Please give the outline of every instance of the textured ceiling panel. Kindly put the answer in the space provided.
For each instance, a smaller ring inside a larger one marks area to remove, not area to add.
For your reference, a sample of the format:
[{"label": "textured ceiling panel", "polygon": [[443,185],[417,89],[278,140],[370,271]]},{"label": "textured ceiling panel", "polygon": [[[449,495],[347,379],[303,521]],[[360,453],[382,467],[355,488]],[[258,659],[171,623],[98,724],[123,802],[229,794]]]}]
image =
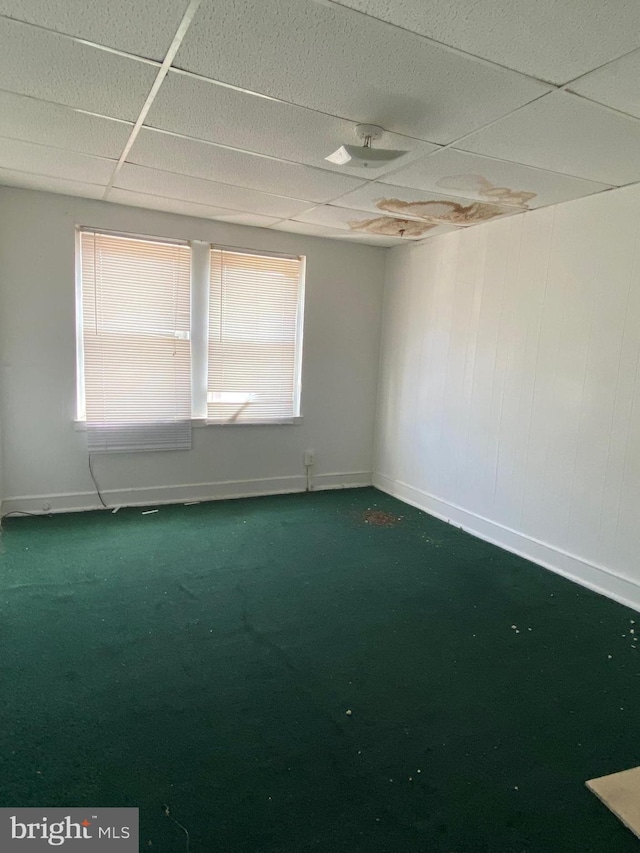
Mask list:
[{"label": "textured ceiling panel", "polygon": [[189,0],[105,0],[101,2],[82,0],[0,0],[0,14],[56,31],[144,57],[162,61],[179,25]]},{"label": "textured ceiling panel", "polygon": [[317,202],[327,201],[359,186],[362,181],[352,177],[299,165],[277,161],[254,155],[217,147],[211,144],[143,129],[131,151],[128,160],[138,164],[291,197],[302,198]]},{"label": "textured ceiling panel", "polygon": [[22,188],[73,196],[100,199],[105,191],[103,186],[77,182],[53,177],[46,177],[0,168],[0,185],[11,186]]},{"label": "textured ceiling panel", "polygon": [[271,230],[284,231],[291,233],[335,239],[383,247],[390,247],[407,242],[400,238],[386,237],[364,232],[347,231],[320,225],[292,220],[287,220],[272,226]]},{"label": "textured ceiling panel", "polygon": [[7,137],[34,142],[44,142],[54,147],[117,159],[120,155],[129,136],[133,125],[129,123],[102,118],[75,111],[66,107],[7,92],[0,91],[0,134]]},{"label": "textured ceiling panel", "polygon": [[333,202],[337,206],[369,211],[381,215],[388,214],[423,221],[435,222],[439,224],[465,227],[523,211],[523,207],[508,206],[491,201],[481,201],[434,192],[427,192],[410,188],[379,183],[370,183]]},{"label": "textured ceiling panel", "polygon": [[638,84],[640,77],[640,50],[634,52],[587,75],[571,85],[570,90],[598,102],[640,118],[640,88]]},{"label": "textured ceiling panel", "polygon": [[158,71],[154,66],[82,44],[61,36],[6,19],[0,19],[0,85],[2,89],[117,118],[136,120]]},{"label": "textured ceiling panel", "polygon": [[512,72],[467,57],[366,16],[348,14],[339,7],[321,5],[304,0],[239,0],[224,5],[214,0],[204,1],[177,55],[175,66],[290,102],[357,121],[378,124],[396,132],[439,143],[446,143],[528,102],[549,89],[545,85]]},{"label": "textured ceiling panel", "polygon": [[599,0],[488,0],[482,3],[477,0],[342,0],[336,0],[340,5],[351,8],[524,73],[559,84],[564,83],[640,45],[640,4],[635,0],[617,0],[608,4]]},{"label": "textured ceiling panel", "polygon": [[[362,168],[341,168],[328,163],[323,159],[345,143],[357,144],[354,123],[305,109],[250,95],[170,71],[147,117],[146,124],[189,136],[308,165],[313,165],[348,175],[370,177]],[[436,146],[386,132],[381,142],[385,147],[414,151],[423,154],[436,150]],[[375,174],[381,174],[386,170],[380,169]]]},{"label": "textured ceiling panel", "polygon": [[116,182],[117,187],[143,193],[188,201],[268,216],[274,218],[289,218],[309,208],[311,203],[241,188],[125,163]]},{"label": "textured ceiling panel", "polygon": [[0,168],[32,173],[44,176],[49,176],[82,182],[107,185],[117,161],[109,160],[18,140],[0,138]]},{"label": "textured ceiling panel", "polygon": [[559,92],[542,99],[497,122],[491,126],[468,137],[455,147],[462,149],[613,185],[619,185],[640,180],[640,121],[616,113],[577,96]]},{"label": "textured ceiling panel", "polygon": [[352,209],[324,204],[294,218],[300,221],[346,230],[352,232],[379,235],[386,237],[399,237],[405,240],[417,240],[454,230],[453,226],[435,224],[413,219],[406,219],[382,213],[377,216],[361,209]]},{"label": "textured ceiling panel", "polygon": [[585,180],[464,152],[449,148],[437,152],[381,179],[381,182],[427,191],[444,192],[451,196],[459,196],[483,202],[494,202],[532,209],[577,198],[607,189],[608,185]]},{"label": "textured ceiling panel", "polygon": [[[576,198],[640,180],[640,4],[635,0],[537,0],[392,0],[203,0],[161,88],[109,196],[110,201],[213,219],[386,246],[422,239],[499,216]],[[0,0],[0,183],[100,198],[153,84],[160,65],[189,4],[187,0]],[[389,130],[373,146],[407,150],[407,155],[379,169],[337,166],[324,159],[343,144],[356,144],[356,123],[376,123]],[[574,79],[565,93],[540,80],[564,83]]]},{"label": "textured ceiling panel", "polygon": [[156,196],[119,189],[113,189],[109,191],[108,201],[115,203],[169,212],[201,218],[205,218],[261,227],[267,227],[277,222],[278,218],[262,216],[257,214],[234,211],[223,208],[177,199]]}]

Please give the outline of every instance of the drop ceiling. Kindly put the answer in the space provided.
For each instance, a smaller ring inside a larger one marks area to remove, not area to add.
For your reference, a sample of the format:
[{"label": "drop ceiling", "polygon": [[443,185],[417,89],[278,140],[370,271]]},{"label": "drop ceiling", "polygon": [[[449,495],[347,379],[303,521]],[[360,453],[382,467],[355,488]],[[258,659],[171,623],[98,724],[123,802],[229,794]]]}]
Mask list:
[{"label": "drop ceiling", "polygon": [[[618,0],[609,6],[595,0],[339,0],[21,0],[0,0],[0,184],[43,190],[285,231],[390,247],[640,181],[640,4],[635,0]],[[355,144],[357,123],[378,124],[386,130],[378,145],[408,152],[380,169],[335,166],[323,159],[344,143]]]}]

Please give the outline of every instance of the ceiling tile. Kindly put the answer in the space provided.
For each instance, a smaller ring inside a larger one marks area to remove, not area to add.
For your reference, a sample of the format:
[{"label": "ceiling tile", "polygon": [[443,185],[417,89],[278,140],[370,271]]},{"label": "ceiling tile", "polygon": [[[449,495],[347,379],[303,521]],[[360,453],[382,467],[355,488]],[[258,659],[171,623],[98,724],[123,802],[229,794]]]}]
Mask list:
[{"label": "ceiling tile", "polygon": [[70,108],[7,92],[0,91],[0,132],[3,136],[33,142],[40,142],[44,138],[47,144],[56,147],[116,159],[120,156],[130,134],[133,124],[99,117],[76,111]]},{"label": "ceiling tile", "polygon": [[640,4],[635,0],[618,0],[609,7],[600,0],[493,0],[484,3],[473,0],[377,0],[335,0],[335,2],[505,66],[560,85],[640,45]]},{"label": "ceiling tile", "polygon": [[608,184],[619,185],[640,180],[640,122],[609,110],[582,98],[563,92],[557,92],[529,105],[458,143],[457,148]]},{"label": "ceiling tile", "polygon": [[390,247],[407,242],[402,238],[388,237],[365,232],[347,231],[315,224],[289,220],[272,225],[271,230],[339,240],[383,247]]},{"label": "ceiling tile", "polygon": [[0,87],[5,90],[121,119],[136,120],[157,73],[157,67],[82,44],[61,36],[0,17]]},{"label": "ceiling tile", "polygon": [[370,183],[333,202],[337,206],[369,211],[381,215],[387,214],[403,217],[421,222],[425,220],[445,225],[465,227],[520,212],[524,209],[497,203],[476,200],[380,183]]},{"label": "ceiling tile", "polygon": [[0,137],[0,168],[33,173],[38,175],[55,177],[89,183],[107,185],[117,161],[68,151],[32,143]]},{"label": "ceiling tile", "polygon": [[260,156],[228,149],[208,143],[171,135],[154,130],[142,129],[128,157],[129,162],[165,170],[291,197],[300,197],[316,202],[327,201],[353,189],[362,184],[362,180],[328,171],[270,159]]},{"label": "ceiling tile", "polygon": [[405,240],[423,239],[427,236],[444,233],[455,229],[451,226],[434,224],[383,214],[372,216],[370,211],[340,207],[324,204],[294,218],[299,221],[351,231],[395,237],[400,237]]},{"label": "ceiling tile", "polygon": [[169,212],[196,217],[224,221],[253,226],[267,227],[279,221],[278,218],[270,217],[230,210],[219,207],[176,199],[163,197],[114,188],[109,191],[108,202]]},{"label": "ceiling tile", "polygon": [[204,0],[175,59],[175,66],[227,83],[341,117],[379,125],[396,132],[439,143],[446,143],[543,94],[549,87],[517,73],[481,62],[379,21],[332,6],[311,3],[306,0],[240,0],[227,4]]},{"label": "ceiling tile", "polygon": [[570,85],[570,90],[590,99],[640,118],[640,91],[638,87],[638,80],[640,76],[640,50],[634,52],[591,73]]},{"label": "ceiling tile", "polygon": [[445,192],[451,196],[458,196],[483,202],[489,201],[531,209],[581,197],[607,189],[610,185],[597,183],[504,161],[467,153],[449,148],[437,152],[381,179],[382,184],[387,183],[427,191]]},{"label": "ceiling tile", "polygon": [[[324,158],[345,143],[356,144],[355,123],[294,106],[240,92],[171,71],[163,83],[146,119],[147,125],[200,139],[308,165],[312,165],[345,175],[370,177],[367,169],[340,167],[326,162]],[[436,146],[400,135],[385,133],[380,144],[386,147],[409,151],[417,156],[436,150]],[[384,169],[376,170],[376,174],[384,174]]]},{"label": "ceiling tile", "polygon": [[171,43],[188,4],[188,0],[109,0],[105,2],[88,2],[84,0],[0,0],[0,14],[46,28],[144,57],[162,61]]},{"label": "ceiling tile", "polygon": [[223,184],[126,163],[121,170],[116,182],[117,187],[147,194],[196,202],[209,205],[258,214],[275,218],[289,218],[311,207],[310,202],[268,194],[249,189]]},{"label": "ceiling tile", "polygon": [[217,221],[222,221],[234,224],[239,224],[257,227],[269,227],[279,220],[277,218],[246,212],[228,210],[221,213],[215,217]]},{"label": "ceiling tile", "polygon": [[0,168],[0,185],[9,186],[62,194],[66,195],[99,199],[104,194],[104,186],[67,180],[59,178],[36,175]]}]

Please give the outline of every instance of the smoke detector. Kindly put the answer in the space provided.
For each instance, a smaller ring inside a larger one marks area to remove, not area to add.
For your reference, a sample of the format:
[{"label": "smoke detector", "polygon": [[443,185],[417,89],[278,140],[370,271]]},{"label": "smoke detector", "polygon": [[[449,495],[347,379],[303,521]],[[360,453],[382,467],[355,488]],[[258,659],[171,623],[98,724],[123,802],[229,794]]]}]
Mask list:
[{"label": "smoke detector", "polygon": [[333,153],[325,158],[329,162],[341,166],[372,168],[379,168],[407,153],[405,150],[396,150],[380,148],[375,150],[371,146],[371,142],[380,138],[384,132],[382,128],[375,125],[361,124],[356,126],[355,131],[356,136],[363,142],[363,146],[349,145],[343,145]]}]

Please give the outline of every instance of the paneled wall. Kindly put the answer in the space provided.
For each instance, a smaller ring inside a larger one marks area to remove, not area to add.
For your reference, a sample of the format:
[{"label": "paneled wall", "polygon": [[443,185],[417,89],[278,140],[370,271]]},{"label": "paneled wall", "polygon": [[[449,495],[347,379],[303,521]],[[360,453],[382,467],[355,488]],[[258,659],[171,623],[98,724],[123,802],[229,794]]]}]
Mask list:
[{"label": "paneled wall", "polygon": [[374,482],[382,488],[487,538],[640,608],[640,251],[640,190],[626,188],[438,237],[420,246],[390,250],[387,268]]}]

